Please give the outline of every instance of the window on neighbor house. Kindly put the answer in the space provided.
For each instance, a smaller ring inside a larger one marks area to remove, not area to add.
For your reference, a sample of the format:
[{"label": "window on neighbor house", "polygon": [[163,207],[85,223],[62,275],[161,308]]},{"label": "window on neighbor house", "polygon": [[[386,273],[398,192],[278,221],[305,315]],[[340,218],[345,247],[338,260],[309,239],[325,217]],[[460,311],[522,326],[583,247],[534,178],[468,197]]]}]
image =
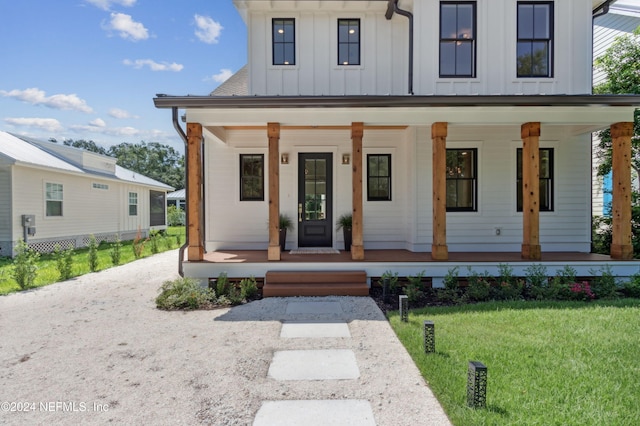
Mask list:
[{"label": "window on neighbor house", "polygon": [[446,211],[477,211],[477,149],[446,149]]},{"label": "window on neighbor house", "polygon": [[129,192],[129,197],[128,195],[129,201],[129,215],[132,216],[137,216],[138,210],[138,194],[134,192]]},{"label": "window on neighbor house", "polygon": [[240,154],[240,201],[264,201],[264,154]]},{"label": "window on neighbor house", "polygon": [[165,192],[159,191],[150,191],[150,226],[160,226],[166,224],[165,217],[166,219],[166,205]]},{"label": "window on neighbor house", "polygon": [[[539,148],[539,211],[553,211],[553,150],[552,148]],[[523,211],[522,166],[522,148],[517,148],[517,211]]]},{"label": "window on neighbor house", "polygon": [[391,201],[391,154],[367,154],[367,197],[368,201]]},{"label": "window on neighbor house", "polygon": [[476,33],[476,2],[454,2],[442,1],[440,5],[440,77],[475,77]]},{"label": "window on neighbor house", "polygon": [[284,19],[280,18],[274,18],[272,21],[272,37],[273,43],[272,47],[273,53],[273,65],[296,65],[295,50],[295,20],[291,18]]},{"label": "window on neighbor house", "polygon": [[338,19],[338,65],[360,65],[360,19]]},{"label": "window on neighbor house", "polygon": [[46,183],[46,192],[45,196],[46,210],[46,217],[55,217],[63,215],[63,185],[54,183]]},{"label": "window on neighbor house", "polygon": [[517,15],[517,77],[552,77],[553,39],[553,2],[518,2]]}]

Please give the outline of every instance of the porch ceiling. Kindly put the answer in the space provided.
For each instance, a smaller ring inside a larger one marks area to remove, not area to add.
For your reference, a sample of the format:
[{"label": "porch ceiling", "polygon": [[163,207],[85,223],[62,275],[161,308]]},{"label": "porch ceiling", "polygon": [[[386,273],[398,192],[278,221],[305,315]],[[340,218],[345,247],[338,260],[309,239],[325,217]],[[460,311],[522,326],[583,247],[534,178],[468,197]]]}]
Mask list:
[{"label": "porch ceiling", "polygon": [[230,126],[263,126],[270,122],[277,122],[284,126],[348,126],[353,122],[361,122],[370,126],[428,126],[435,122],[446,122],[453,126],[506,126],[519,125],[526,122],[540,122],[544,126],[561,126],[571,134],[589,133],[608,127],[613,123],[633,121],[633,111],[640,106],[640,95],[561,95],[519,95],[497,96],[354,96],[332,97],[315,96],[311,97],[189,97],[160,96],[154,99],[157,108],[185,108],[187,122],[197,122],[207,127]]}]

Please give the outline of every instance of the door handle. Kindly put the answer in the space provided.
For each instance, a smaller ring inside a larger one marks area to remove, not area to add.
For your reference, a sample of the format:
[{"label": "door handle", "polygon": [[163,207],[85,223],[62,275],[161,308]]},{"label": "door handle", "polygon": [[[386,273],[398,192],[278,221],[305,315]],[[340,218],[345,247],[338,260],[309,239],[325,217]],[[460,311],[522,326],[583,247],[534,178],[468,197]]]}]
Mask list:
[{"label": "door handle", "polygon": [[299,222],[302,222],[302,214],[303,210],[302,203],[299,203],[298,208]]}]

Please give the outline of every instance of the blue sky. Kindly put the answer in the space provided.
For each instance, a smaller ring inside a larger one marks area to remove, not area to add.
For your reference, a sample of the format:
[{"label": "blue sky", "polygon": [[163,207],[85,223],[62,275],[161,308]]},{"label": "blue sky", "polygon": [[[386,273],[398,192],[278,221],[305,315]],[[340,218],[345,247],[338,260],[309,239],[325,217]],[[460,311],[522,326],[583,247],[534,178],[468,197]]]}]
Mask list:
[{"label": "blue sky", "polygon": [[152,99],[158,93],[177,95],[206,95],[246,63],[246,26],[230,0],[3,0],[0,4],[0,13],[3,22],[0,29],[0,130],[45,139],[80,139],[91,140],[105,147],[120,143],[159,142],[183,151],[183,145],[172,126],[170,110],[154,108]]}]

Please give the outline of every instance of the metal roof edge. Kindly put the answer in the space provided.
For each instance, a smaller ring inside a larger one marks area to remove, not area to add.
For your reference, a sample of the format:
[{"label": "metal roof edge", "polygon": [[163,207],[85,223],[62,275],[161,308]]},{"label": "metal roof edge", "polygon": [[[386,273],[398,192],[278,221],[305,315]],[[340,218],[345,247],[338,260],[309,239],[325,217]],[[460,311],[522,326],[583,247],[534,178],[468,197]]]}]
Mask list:
[{"label": "metal roof edge", "polygon": [[623,95],[595,95],[585,94],[583,95],[400,95],[374,96],[366,95],[344,96],[229,96],[223,97],[201,96],[179,96],[159,95],[154,99],[154,105],[158,108],[209,108],[213,109],[254,108],[299,108],[303,107],[314,108],[362,108],[433,107],[451,107],[456,106],[465,107],[514,106],[518,107],[531,106],[592,106],[596,105],[609,106],[640,106],[640,95],[631,94]]}]

